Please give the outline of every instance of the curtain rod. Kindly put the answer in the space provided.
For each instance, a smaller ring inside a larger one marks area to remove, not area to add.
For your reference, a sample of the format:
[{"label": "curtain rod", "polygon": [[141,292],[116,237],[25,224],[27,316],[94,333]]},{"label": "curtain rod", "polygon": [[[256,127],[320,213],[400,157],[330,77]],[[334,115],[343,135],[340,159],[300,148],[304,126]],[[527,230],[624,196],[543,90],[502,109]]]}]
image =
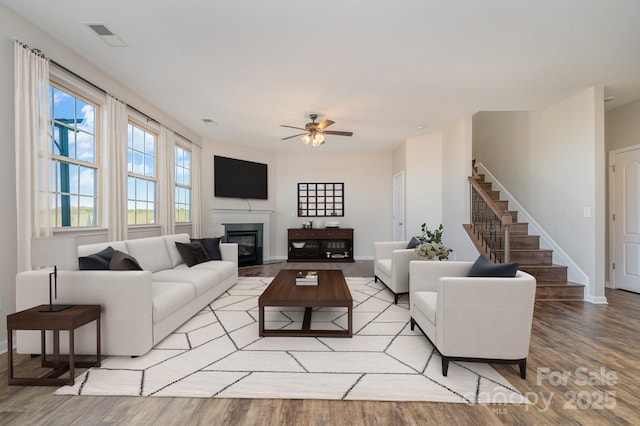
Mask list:
[{"label": "curtain rod", "polygon": [[[109,96],[109,94],[106,90],[76,73],[68,68],[49,58],[49,61],[54,65],[64,71],[79,79],[90,86],[104,94]],[[141,115],[147,119],[156,123],[162,126],[163,124],[157,120],[141,111],[135,107],[125,102],[126,106],[137,113]],[[202,147],[188,138],[179,133],[172,129],[170,129],[173,133],[192,144],[197,146],[200,148]]]}]

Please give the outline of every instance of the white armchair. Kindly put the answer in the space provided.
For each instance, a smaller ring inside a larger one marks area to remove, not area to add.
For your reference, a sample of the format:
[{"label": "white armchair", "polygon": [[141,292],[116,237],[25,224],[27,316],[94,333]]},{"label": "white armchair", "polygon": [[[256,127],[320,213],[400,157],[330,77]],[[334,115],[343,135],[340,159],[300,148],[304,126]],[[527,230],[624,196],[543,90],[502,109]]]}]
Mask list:
[{"label": "white armchair", "polygon": [[467,277],[473,262],[410,262],[410,295],[411,329],[417,324],[441,355],[443,376],[447,376],[449,361],[467,361],[497,363],[518,363],[522,379],[526,379],[526,359],[529,350],[536,286],[535,278],[521,270],[512,278]]},{"label": "white armchair", "polygon": [[409,262],[418,259],[414,249],[407,249],[408,241],[396,241],[392,242],[374,242],[374,282],[379,280],[388,287],[390,291],[394,294],[394,301],[396,305],[400,296],[409,292]]}]

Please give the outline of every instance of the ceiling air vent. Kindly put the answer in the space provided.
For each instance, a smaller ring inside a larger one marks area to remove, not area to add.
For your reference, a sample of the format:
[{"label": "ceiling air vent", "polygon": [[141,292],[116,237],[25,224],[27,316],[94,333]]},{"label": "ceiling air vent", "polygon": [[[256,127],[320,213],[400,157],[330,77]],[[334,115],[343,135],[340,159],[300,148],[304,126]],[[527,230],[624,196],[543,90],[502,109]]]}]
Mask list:
[{"label": "ceiling air vent", "polygon": [[103,23],[84,23],[89,28],[101,39],[108,45],[112,47],[125,47],[126,43],[105,26]]}]

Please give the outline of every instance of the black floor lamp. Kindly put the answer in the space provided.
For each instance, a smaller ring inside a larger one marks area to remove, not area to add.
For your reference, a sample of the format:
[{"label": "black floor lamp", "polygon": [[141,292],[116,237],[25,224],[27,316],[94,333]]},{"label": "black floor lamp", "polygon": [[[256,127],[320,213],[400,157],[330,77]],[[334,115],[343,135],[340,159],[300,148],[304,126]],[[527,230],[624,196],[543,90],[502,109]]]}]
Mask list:
[{"label": "black floor lamp", "polygon": [[62,269],[77,269],[78,258],[77,251],[77,240],[74,238],[64,238],[42,237],[31,239],[31,263],[33,267],[49,267],[53,266],[53,271],[49,273],[49,304],[39,311],[42,312],[57,312],[71,307],[71,305],[63,304],[52,304],[55,297],[57,300],[57,288],[58,266]]}]

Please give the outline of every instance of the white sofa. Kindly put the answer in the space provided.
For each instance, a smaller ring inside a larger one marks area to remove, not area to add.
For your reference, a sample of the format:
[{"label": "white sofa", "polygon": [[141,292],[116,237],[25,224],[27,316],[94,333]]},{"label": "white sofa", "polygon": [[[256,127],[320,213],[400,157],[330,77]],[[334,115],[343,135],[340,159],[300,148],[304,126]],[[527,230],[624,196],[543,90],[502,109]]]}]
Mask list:
[{"label": "white sofa", "polygon": [[393,292],[396,305],[400,296],[409,292],[409,265],[410,261],[419,259],[414,249],[406,249],[410,241],[395,241],[393,242],[374,242],[374,282],[380,280],[384,284]]},{"label": "white sofa", "polygon": [[449,361],[456,360],[519,364],[521,377],[526,379],[526,359],[529,349],[535,298],[536,279],[527,273],[518,270],[514,278],[468,277],[473,262],[450,261],[446,262],[425,262],[413,261],[410,265],[410,298],[411,330],[416,323],[441,355],[443,376],[447,375]]},{"label": "white sofa", "polygon": [[[145,353],[208,304],[236,283],[238,279],[238,244],[222,243],[220,247],[223,260],[203,262],[190,268],[184,264],[174,242],[190,243],[189,235],[185,234],[171,235],[78,246],[78,256],[85,256],[96,253],[109,246],[133,256],[144,271],[100,271],[92,270],[58,271],[58,296],[54,303],[85,304],[98,304],[102,306],[101,327],[102,354],[139,356]],[[48,303],[48,270],[21,272],[16,276],[16,311]],[[91,323],[77,329],[75,337],[75,350],[77,354],[95,354],[95,324]],[[34,354],[41,353],[40,331],[17,331],[17,352]],[[60,350],[64,351],[68,346],[67,333],[61,333]],[[48,353],[52,346],[49,341],[47,347]]]}]

